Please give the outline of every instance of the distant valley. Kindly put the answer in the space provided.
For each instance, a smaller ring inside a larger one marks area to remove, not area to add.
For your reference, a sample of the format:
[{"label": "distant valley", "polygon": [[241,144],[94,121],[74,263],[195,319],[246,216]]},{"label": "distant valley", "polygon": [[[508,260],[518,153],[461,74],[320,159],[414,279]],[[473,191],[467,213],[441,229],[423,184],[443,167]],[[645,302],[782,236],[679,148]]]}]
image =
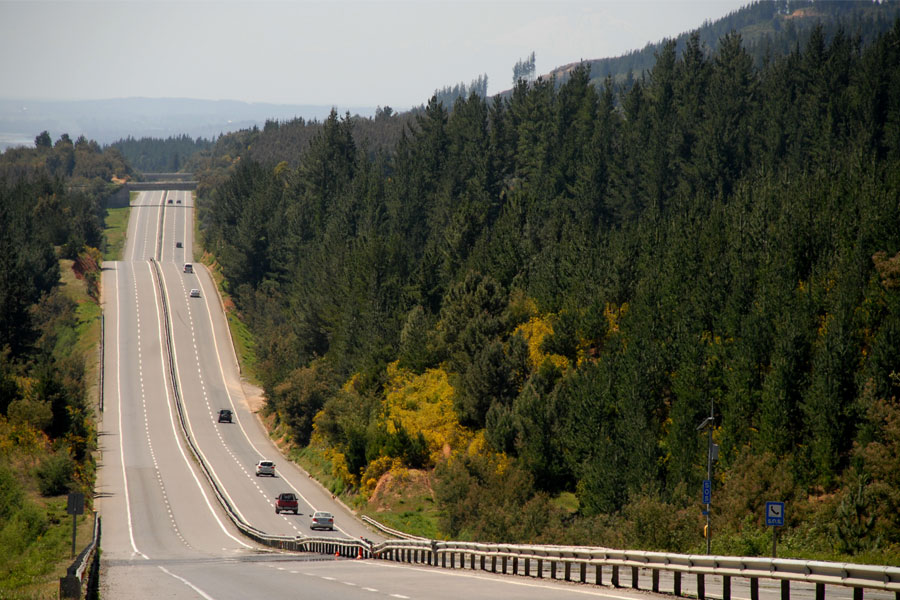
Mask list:
[{"label": "distant valley", "polygon": [[[46,129],[54,140],[66,132],[73,140],[81,135],[105,145],[130,136],[135,138],[148,137],[162,138],[184,134],[197,138],[213,138],[221,134],[262,125],[269,119],[283,121],[301,117],[308,120],[322,120],[328,116],[332,106],[253,103],[225,100],[219,101],[170,98],[125,98],[121,99],[63,101],[40,101],[13,99],[0,99],[0,152],[10,147],[33,144],[36,136]],[[348,110],[352,115],[371,116],[375,114],[375,107],[336,107],[341,115]]]}]

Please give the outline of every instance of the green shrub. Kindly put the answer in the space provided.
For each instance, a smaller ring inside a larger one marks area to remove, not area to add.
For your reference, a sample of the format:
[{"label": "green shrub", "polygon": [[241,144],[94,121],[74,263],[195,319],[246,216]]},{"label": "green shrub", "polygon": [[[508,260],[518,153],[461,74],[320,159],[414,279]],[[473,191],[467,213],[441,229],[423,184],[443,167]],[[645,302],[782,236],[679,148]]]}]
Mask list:
[{"label": "green shrub", "polygon": [[60,451],[45,459],[37,469],[36,473],[40,491],[43,496],[54,496],[67,493],[70,489],[73,482],[74,468],[74,462],[66,451]]}]

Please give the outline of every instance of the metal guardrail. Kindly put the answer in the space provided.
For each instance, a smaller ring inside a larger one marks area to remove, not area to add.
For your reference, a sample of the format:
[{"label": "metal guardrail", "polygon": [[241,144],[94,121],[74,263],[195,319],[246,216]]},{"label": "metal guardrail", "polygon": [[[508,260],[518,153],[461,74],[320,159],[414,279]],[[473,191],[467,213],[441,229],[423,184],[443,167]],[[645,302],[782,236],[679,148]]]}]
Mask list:
[{"label": "metal guardrail", "polygon": [[[651,591],[682,596],[682,575],[696,575],[698,600],[705,600],[705,576],[722,576],[722,600],[731,600],[731,577],[750,579],[751,600],[759,600],[759,579],[781,581],[781,600],[790,600],[790,582],[805,582],[816,586],[816,600],[825,600],[825,585],[854,588],[854,600],[862,600],[865,589],[894,592],[896,600],[900,600],[900,568],[789,559],[678,554],[570,546],[491,544],[432,540],[414,536],[389,528],[366,516],[362,520],[387,534],[402,538],[375,544],[363,539],[270,535],[246,523],[238,516],[213,477],[187,430],[173,362],[169,311],[158,261],[152,261],[155,266],[163,308],[170,373],[182,432],[190,448],[229,517],[242,534],[262,545],[284,551],[317,553],[347,558],[369,558],[428,565],[446,568],[473,569],[518,576],[555,579],[597,585],[604,585],[604,569],[609,569],[609,585],[620,587],[620,569],[630,569],[631,587],[638,590],[640,570],[651,570]],[[662,570],[673,573],[673,589],[669,592],[659,588],[659,574]]]},{"label": "metal guardrail", "polygon": [[97,551],[100,547],[101,529],[101,517],[95,513],[92,541],[79,554],[74,561],[67,569],[67,575],[59,579],[59,598],[82,598],[82,585],[87,571],[89,583],[88,592],[92,589],[91,581],[95,581],[99,574],[99,555]]},{"label": "metal guardrail", "polygon": [[390,528],[369,517],[366,515],[361,515],[361,520],[367,524],[379,530],[388,535],[401,539],[424,541],[431,541],[427,538],[411,535],[401,531]]}]

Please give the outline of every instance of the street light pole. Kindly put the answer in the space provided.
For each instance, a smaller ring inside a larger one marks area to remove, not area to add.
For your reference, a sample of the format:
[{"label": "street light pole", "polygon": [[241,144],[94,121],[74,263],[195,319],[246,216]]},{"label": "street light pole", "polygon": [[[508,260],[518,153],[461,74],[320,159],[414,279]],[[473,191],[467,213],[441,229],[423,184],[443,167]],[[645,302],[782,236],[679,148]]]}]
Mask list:
[{"label": "street light pole", "polygon": [[[708,430],[708,450],[707,473],[707,479],[710,483],[710,489],[712,481],[711,475],[712,461],[712,432],[713,426],[712,422],[713,416],[713,411],[712,400],[711,403],[711,407],[710,422],[707,428]],[[706,507],[706,553],[708,556],[711,552],[711,537],[710,512],[711,504],[707,502]]]},{"label": "street light pole", "polygon": [[710,415],[697,427],[697,431],[701,431],[706,427],[708,434],[707,475],[704,485],[703,496],[704,494],[706,523],[705,533],[706,541],[706,552],[708,556],[711,552],[711,525],[710,521],[711,501],[712,473],[712,463],[717,457],[717,453],[718,447],[713,443],[712,438],[714,423],[714,399],[710,398]]}]

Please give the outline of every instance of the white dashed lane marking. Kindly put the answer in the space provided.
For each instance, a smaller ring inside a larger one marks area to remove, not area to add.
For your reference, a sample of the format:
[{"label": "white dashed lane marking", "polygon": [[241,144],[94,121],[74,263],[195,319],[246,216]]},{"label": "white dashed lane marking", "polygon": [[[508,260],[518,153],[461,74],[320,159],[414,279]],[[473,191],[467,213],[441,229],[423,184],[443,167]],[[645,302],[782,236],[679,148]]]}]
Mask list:
[{"label": "white dashed lane marking", "polygon": [[[140,311],[136,310],[137,326],[137,335],[138,371],[145,430],[147,442],[157,481],[161,491],[169,521],[175,534],[187,548],[192,548],[182,534],[174,518],[167,492],[158,463],[150,432],[149,419],[142,366],[143,362],[140,328]],[[140,307],[140,302],[137,286],[137,281],[135,277],[133,282],[135,301],[135,306]]]},{"label": "white dashed lane marking", "polygon": [[[208,390],[203,375],[198,347],[196,342],[197,336],[193,316],[188,287],[185,283],[185,277],[180,277],[182,292],[188,298],[187,307],[187,319],[194,355],[194,360],[202,397],[210,418],[217,422],[217,410],[211,405]],[[269,494],[259,485],[255,472],[251,474],[247,469],[242,461],[236,456],[223,437],[220,428],[216,428],[216,435],[223,447],[238,467],[251,481],[263,497],[266,505],[270,506]],[[294,531],[301,533],[294,520],[290,519],[286,513],[280,515],[283,520],[289,524]]]}]

